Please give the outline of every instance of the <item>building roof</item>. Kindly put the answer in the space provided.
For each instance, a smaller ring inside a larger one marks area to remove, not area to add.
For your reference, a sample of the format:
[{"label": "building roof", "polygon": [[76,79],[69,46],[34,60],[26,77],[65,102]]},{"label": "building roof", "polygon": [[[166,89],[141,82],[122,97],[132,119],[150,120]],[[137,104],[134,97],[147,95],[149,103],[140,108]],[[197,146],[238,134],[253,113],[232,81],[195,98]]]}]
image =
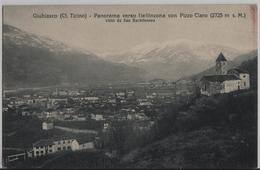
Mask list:
[{"label": "building roof", "polygon": [[49,121],[46,121],[42,122],[42,124],[46,123],[47,124],[52,124],[54,123]]},{"label": "building roof", "polygon": [[74,138],[63,136],[56,136],[49,139],[42,139],[34,143],[33,142],[33,147],[46,146],[55,144],[53,143],[55,142],[67,140],[75,140]]},{"label": "building roof", "polygon": [[223,54],[222,52],[221,52],[216,60],[217,61],[227,61],[227,60]]},{"label": "building roof", "polygon": [[230,80],[240,80],[240,78],[238,78],[238,77],[234,75],[229,74],[227,75],[211,75],[202,77],[201,81],[202,80],[204,80],[212,82],[222,82]]},{"label": "building roof", "polygon": [[248,72],[237,68],[233,68],[229,70],[228,71],[228,72],[233,71],[235,71],[239,73],[247,73],[248,75]]},{"label": "building roof", "polygon": [[34,143],[33,146],[34,147],[44,146],[53,145],[54,143],[53,142],[55,141],[48,139],[43,139],[41,140],[40,140]]},{"label": "building roof", "polygon": [[90,142],[94,142],[94,138],[78,138],[76,139],[75,139],[80,145],[86,143]]}]

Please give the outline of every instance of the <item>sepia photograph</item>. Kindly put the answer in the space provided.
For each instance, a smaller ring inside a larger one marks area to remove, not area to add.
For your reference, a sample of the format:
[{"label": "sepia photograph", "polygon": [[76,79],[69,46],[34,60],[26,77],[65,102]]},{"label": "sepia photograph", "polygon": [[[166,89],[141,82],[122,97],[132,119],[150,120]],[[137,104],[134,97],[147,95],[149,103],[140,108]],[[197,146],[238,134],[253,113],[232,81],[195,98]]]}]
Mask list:
[{"label": "sepia photograph", "polygon": [[128,169],[250,169],[257,168],[257,144],[258,94],[257,89],[258,63],[258,13],[257,4],[168,4],[90,5],[50,5],[2,5],[2,167],[9,169],[109,169],[113,168]]}]

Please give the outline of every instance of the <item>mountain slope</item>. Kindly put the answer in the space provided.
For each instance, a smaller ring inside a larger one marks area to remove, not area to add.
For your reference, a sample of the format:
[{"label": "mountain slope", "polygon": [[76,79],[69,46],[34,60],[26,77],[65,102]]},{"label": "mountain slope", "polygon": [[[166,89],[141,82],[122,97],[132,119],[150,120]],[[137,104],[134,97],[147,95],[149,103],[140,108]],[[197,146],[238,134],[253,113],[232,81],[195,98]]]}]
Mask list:
[{"label": "mountain slope", "polygon": [[213,66],[216,58],[220,52],[224,53],[228,60],[232,60],[243,52],[233,48],[220,45],[212,44],[201,42],[186,40],[176,40],[176,41],[161,43],[147,43],[141,44],[128,51],[128,52],[116,55],[107,55],[103,56],[103,58],[114,62],[123,63],[140,68],[146,70],[149,74],[149,79],[156,78],[161,78],[169,80],[176,80],[182,77],[190,76],[195,73],[198,73]]},{"label": "mountain slope", "polygon": [[[178,113],[175,122],[168,125],[167,122],[159,122],[165,124],[164,126],[172,131],[169,136],[146,145],[122,157],[121,164],[122,167],[133,168],[172,168],[176,169],[183,168],[191,169],[198,168],[208,169],[215,168],[220,169],[225,168],[243,168],[247,169],[256,167],[257,163],[257,97],[257,93],[254,91],[248,91],[233,95],[229,94],[215,97],[202,97],[196,100],[196,102],[181,112]],[[157,133],[164,133],[163,130]]]},{"label": "mountain slope", "polygon": [[243,169],[255,168],[257,164],[257,74],[257,56],[252,59],[244,62],[237,67],[249,72],[251,80],[251,88],[247,90],[207,97],[203,96],[196,98],[188,104],[178,109],[173,109],[168,112],[160,119],[155,122],[155,126],[150,131],[145,133],[148,137],[145,138],[145,144],[123,156],[120,163],[122,167],[135,168],[179,168],[195,169],[200,168],[206,169],[211,168],[223,169],[245,168]]},{"label": "mountain slope", "polygon": [[28,33],[9,25],[3,25],[3,86],[9,88],[16,87],[31,87],[40,86],[59,85],[63,83],[75,84],[76,83],[84,85],[113,82],[126,81],[138,81],[143,79],[144,71],[136,68],[127,66],[124,64],[117,64],[100,59],[94,54],[90,52],[82,52],[79,50],[71,48],[62,43],[53,40]]}]

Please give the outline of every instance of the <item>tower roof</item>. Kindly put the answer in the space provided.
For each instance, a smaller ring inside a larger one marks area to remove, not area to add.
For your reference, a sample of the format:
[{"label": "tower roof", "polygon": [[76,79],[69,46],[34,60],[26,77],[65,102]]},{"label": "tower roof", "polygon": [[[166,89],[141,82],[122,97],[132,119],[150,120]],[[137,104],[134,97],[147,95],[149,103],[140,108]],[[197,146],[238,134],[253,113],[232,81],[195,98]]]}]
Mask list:
[{"label": "tower roof", "polygon": [[221,52],[216,60],[217,62],[220,61],[227,61],[222,52]]}]

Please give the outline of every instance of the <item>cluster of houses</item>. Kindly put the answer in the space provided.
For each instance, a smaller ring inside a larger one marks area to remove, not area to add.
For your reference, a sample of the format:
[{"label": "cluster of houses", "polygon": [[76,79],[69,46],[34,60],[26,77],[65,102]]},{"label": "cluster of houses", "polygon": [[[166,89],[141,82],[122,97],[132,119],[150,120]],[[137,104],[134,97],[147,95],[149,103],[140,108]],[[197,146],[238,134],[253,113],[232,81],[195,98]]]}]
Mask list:
[{"label": "cluster of houses", "polygon": [[35,98],[37,97],[32,97],[29,95],[24,95],[28,97],[10,97],[9,100],[8,106],[11,107],[19,106],[24,105],[28,105],[32,106],[37,107],[51,108],[58,104],[62,103],[67,104],[68,101],[67,98],[53,98],[43,97]]},{"label": "cluster of houses", "polygon": [[136,112],[134,109],[130,111],[127,109],[121,109],[118,114],[102,115],[104,114],[96,114],[92,113],[88,115],[84,115],[80,116],[75,114],[67,114],[63,115],[58,113],[59,112],[42,112],[42,114],[38,115],[39,118],[45,120],[51,120],[70,121],[83,121],[92,120],[96,121],[115,120],[145,120],[149,119],[145,114],[144,110],[140,110],[139,112]]},{"label": "cluster of houses", "polygon": [[9,97],[7,101],[6,110],[9,108],[15,108],[18,115],[25,116],[34,116],[40,119],[45,120],[70,121],[82,121],[93,120],[97,121],[116,120],[145,120],[150,119],[146,116],[145,111],[147,109],[153,109],[154,105],[156,102],[157,93],[148,93],[144,96],[136,96],[136,92],[130,89],[128,90],[122,90],[111,93],[104,95],[95,96],[93,92],[93,96],[75,96],[78,94],[74,92],[72,97],[65,97],[64,95],[69,93],[64,91],[58,92],[54,92],[56,96],[56,94],[62,95],[62,97],[63,98],[54,98],[54,96],[50,97],[44,96],[38,96],[38,98],[33,95],[24,95],[25,98],[19,97]]},{"label": "cluster of houses", "polygon": [[[167,103],[166,99],[177,99],[177,96],[188,96],[196,93],[197,82],[184,79],[171,83],[161,79],[155,79],[148,82],[150,88],[145,88],[142,90],[133,89],[117,90],[106,89],[98,91],[93,90],[87,93],[85,90],[55,90],[53,93],[41,92],[37,94],[25,94],[22,96],[17,97],[13,96],[4,98],[3,110],[7,112],[9,108],[17,109],[14,111],[22,116],[36,116],[41,119],[46,119],[66,121],[84,121],[88,120],[103,121],[112,119],[119,120],[145,120],[149,119],[145,113],[147,109],[154,109],[162,103]],[[200,94],[209,96],[221,93],[227,93],[250,88],[250,75],[246,72],[237,68],[228,69],[228,63],[226,58],[221,52],[216,60],[215,74],[206,75],[202,77],[199,83],[200,90]],[[83,108],[87,111],[78,111]]]}]

